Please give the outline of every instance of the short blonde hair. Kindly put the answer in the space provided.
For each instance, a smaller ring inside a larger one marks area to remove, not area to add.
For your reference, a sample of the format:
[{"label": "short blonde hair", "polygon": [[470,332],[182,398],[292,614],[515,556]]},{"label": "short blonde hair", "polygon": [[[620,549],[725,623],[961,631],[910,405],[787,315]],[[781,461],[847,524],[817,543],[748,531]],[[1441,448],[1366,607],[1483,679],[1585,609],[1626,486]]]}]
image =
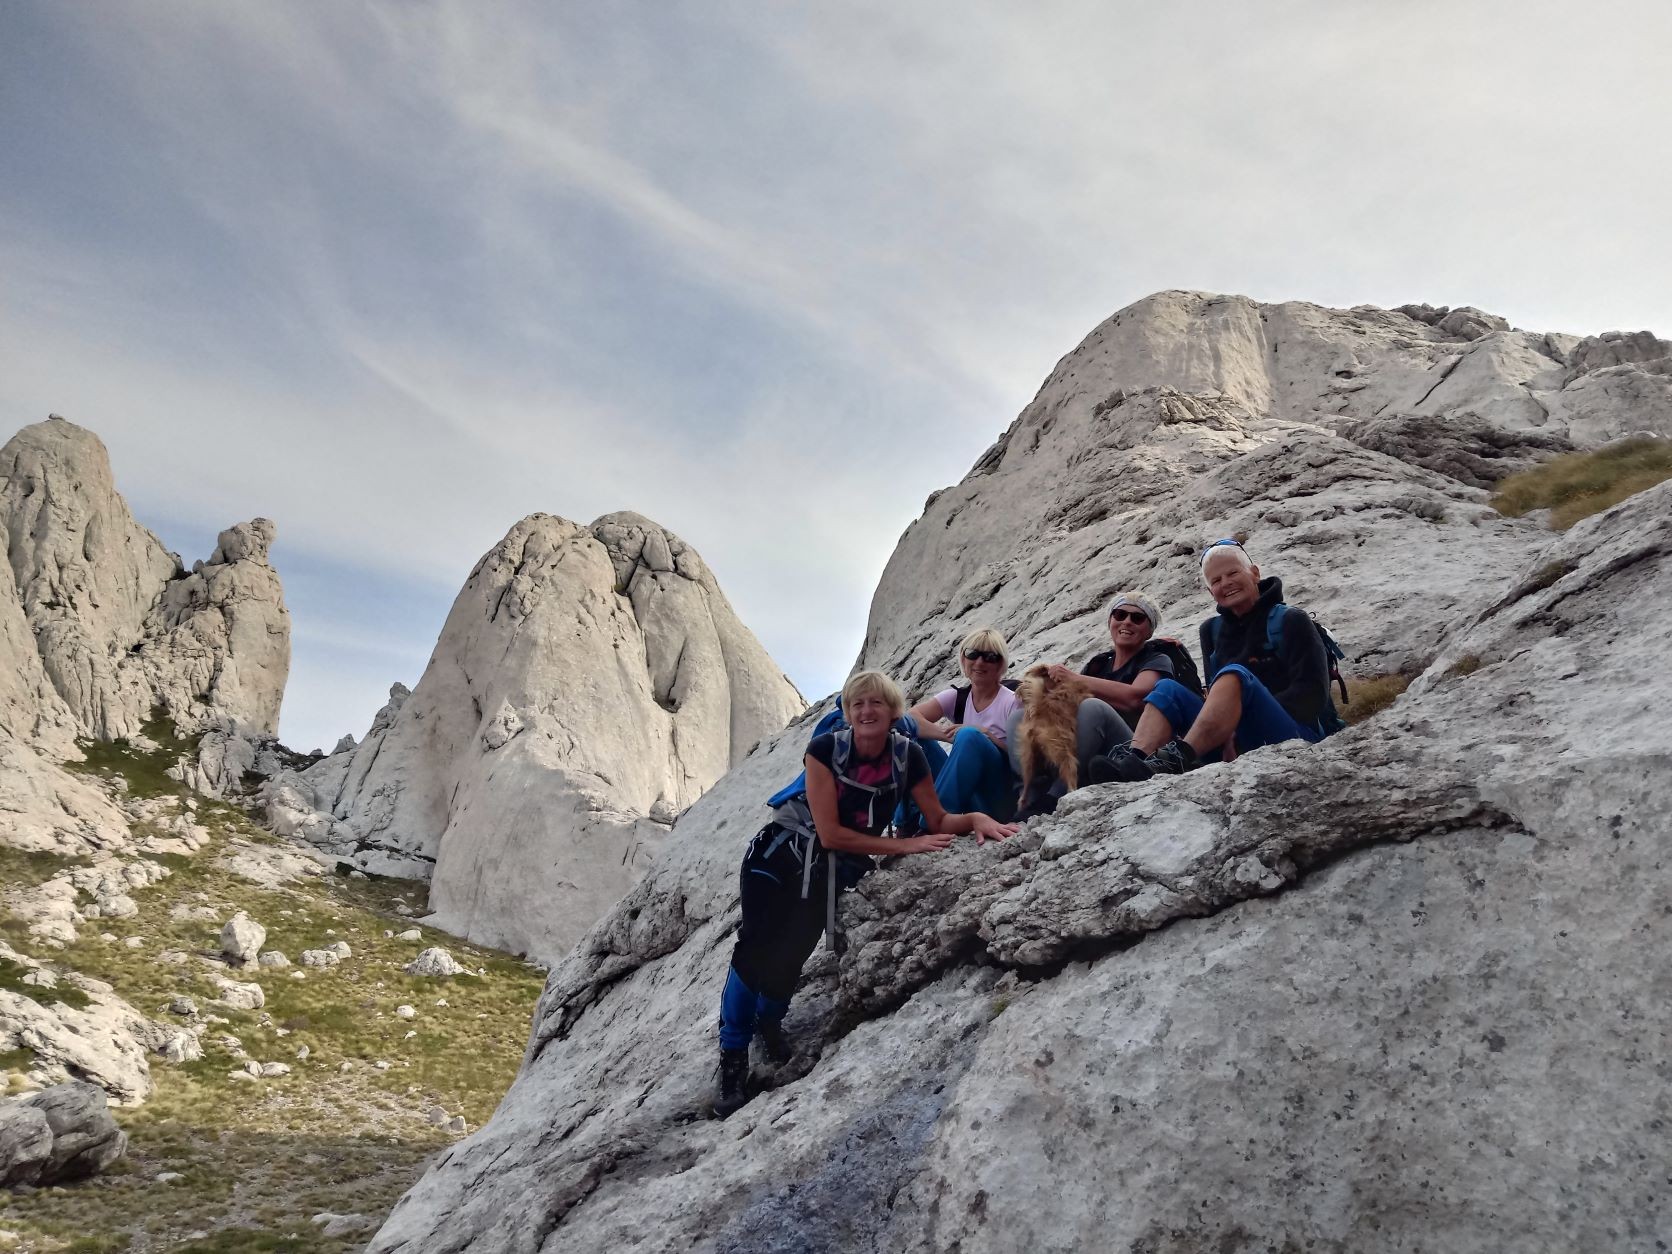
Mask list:
[{"label": "short blonde hair", "polygon": [[982,628],[973,631],[964,638],[959,649],[960,662],[964,655],[972,650],[985,650],[999,653],[1004,663],[1008,664],[1008,648],[1004,635],[994,628]]},{"label": "short blonde hair", "polygon": [[896,720],[906,712],[906,699],[900,687],[887,674],[874,670],[859,671],[848,678],[841,691],[841,698],[844,709],[860,698],[866,696],[877,696],[890,706],[893,716]]}]

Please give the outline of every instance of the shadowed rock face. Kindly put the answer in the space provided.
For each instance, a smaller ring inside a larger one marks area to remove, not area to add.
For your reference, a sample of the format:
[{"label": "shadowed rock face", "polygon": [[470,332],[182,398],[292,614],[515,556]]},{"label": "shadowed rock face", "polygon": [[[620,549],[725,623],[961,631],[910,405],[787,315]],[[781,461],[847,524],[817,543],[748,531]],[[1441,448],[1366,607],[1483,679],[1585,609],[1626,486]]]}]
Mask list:
[{"label": "shadowed rock face", "polygon": [[269,805],[280,830],[316,841],[374,871],[431,875],[432,923],[482,942],[555,960],[641,876],[674,818],[755,745],[804,709],[799,695],[736,616],[695,550],[645,518],[623,512],[584,527],[546,514],[523,519],[472,571],[447,620],[428,669],[412,693],[398,687],[363,741],[269,788]]},{"label": "shadowed rock face", "polygon": [[[1258,558],[1376,669],[1426,667],[1407,695],[1380,717],[1315,747],[1274,747],[1180,778],[1085,790],[1004,845],[901,860],[866,879],[843,905],[852,948],[840,964],[821,951],[809,965],[788,1025],[803,1047],[770,1089],[722,1124],[702,1117],[713,1079],[715,1006],[736,924],[736,863],[772,789],[795,772],[815,712],[753,754],[687,811],[656,865],[551,973],[522,1073],[489,1126],[445,1152],[373,1240],[373,1251],[700,1250],[1361,1250],[1650,1247],[1664,1232],[1661,1132],[1672,1090],[1657,1063],[1671,1042],[1666,865],[1651,818],[1672,802],[1672,736],[1659,712],[1662,625],[1672,605],[1672,484],[1645,493],[1558,536],[1488,513],[1481,489],[1340,434],[1391,399],[1455,386],[1493,431],[1534,426],[1503,374],[1524,349],[1565,372],[1574,339],[1519,337],[1479,311],[1333,312],[1169,293],[1124,312],[1068,357],[1006,437],[905,535],[878,592],[864,654],[922,688],[945,681],[959,633],[987,621],[1010,632],[1018,660],[1080,658],[1098,647],[1107,592],[1141,585],[1187,630],[1208,606],[1194,570],[1197,545],[1226,530],[1248,530]],[[1348,344],[1379,374],[1321,413],[1334,374],[1295,370],[1311,401],[1279,399],[1289,379],[1237,348],[1277,321],[1262,343],[1297,360]]]}]

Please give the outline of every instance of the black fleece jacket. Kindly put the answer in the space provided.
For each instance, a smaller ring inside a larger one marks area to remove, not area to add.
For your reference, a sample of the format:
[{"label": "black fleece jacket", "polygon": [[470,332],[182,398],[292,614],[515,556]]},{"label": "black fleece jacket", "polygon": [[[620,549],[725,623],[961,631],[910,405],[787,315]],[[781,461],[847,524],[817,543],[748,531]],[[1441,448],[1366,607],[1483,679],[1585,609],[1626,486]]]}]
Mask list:
[{"label": "black fleece jacket", "polygon": [[[1329,686],[1328,659],[1322,640],[1309,614],[1297,609],[1283,615],[1274,653],[1266,648],[1266,626],[1272,606],[1283,601],[1281,580],[1270,576],[1259,581],[1259,598],[1248,613],[1239,615],[1220,607],[1217,618],[1205,621],[1200,627],[1200,644],[1205,666],[1205,682],[1210,685],[1219,670],[1230,664],[1243,664],[1256,676],[1297,722],[1310,727],[1322,716]],[[1218,621],[1218,651],[1214,651],[1212,627]]]}]

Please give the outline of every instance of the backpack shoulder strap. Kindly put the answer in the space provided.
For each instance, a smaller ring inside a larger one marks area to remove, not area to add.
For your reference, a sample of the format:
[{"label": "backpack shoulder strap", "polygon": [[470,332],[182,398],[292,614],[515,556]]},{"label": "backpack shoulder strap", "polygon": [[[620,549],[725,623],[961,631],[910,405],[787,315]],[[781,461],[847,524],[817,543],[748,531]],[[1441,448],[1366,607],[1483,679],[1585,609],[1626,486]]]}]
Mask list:
[{"label": "backpack shoulder strap", "polygon": [[1001,680],[1001,685],[1013,692],[1018,691],[1022,680],[1015,678],[1006,678]]},{"label": "backpack shoulder strap", "polygon": [[846,775],[848,762],[851,756],[853,737],[852,728],[844,724],[834,734],[834,742],[832,762],[832,772],[839,781]]},{"label": "backpack shoulder strap", "polygon": [[1288,608],[1284,602],[1279,601],[1272,606],[1268,614],[1266,622],[1266,647],[1268,652],[1275,655],[1278,651],[1283,619]]},{"label": "backpack shoulder strap", "polygon": [[1216,674],[1218,669],[1217,657],[1222,625],[1222,618],[1216,614],[1207,621],[1209,648],[1209,652],[1203,659],[1208,675]]},{"label": "backpack shoulder strap", "polygon": [[909,770],[909,754],[913,742],[910,738],[896,731],[891,731],[890,736],[892,780],[895,787],[897,801],[904,799]]},{"label": "backpack shoulder strap", "polygon": [[963,685],[953,684],[955,699],[952,723],[962,725],[971,689],[970,685]]}]

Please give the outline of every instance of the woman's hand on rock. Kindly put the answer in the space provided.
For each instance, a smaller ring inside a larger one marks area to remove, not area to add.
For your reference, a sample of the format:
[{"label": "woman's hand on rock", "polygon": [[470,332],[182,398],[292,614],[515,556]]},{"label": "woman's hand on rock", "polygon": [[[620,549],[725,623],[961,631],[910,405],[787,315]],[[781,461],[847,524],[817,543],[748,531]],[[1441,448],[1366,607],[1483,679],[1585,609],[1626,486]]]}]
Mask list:
[{"label": "woman's hand on rock", "polygon": [[978,847],[988,840],[1000,841],[1014,835],[1018,829],[1017,824],[1001,824],[985,813],[971,812],[971,831],[976,836]]},{"label": "woman's hand on rock", "polygon": [[906,852],[914,854],[940,852],[950,847],[954,838],[952,834],[944,833],[926,833],[919,836],[910,838],[903,843],[907,846]]}]

